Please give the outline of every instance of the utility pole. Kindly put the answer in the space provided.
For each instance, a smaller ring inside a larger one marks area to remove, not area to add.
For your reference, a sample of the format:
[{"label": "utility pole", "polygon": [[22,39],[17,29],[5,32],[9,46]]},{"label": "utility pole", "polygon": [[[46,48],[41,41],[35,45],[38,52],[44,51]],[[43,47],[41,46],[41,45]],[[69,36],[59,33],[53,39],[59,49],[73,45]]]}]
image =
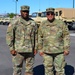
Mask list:
[{"label": "utility pole", "polygon": [[17,4],[18,0],[16,0],[15,3],[15,12],[17,16]]},{"label": "utility pole", "polygon": [[39,1],[39,13],[40,11],[40,0]]},{"label": "utility pole", "polygon": [[73,1],[73,9],[74,7],[74,0]]}]

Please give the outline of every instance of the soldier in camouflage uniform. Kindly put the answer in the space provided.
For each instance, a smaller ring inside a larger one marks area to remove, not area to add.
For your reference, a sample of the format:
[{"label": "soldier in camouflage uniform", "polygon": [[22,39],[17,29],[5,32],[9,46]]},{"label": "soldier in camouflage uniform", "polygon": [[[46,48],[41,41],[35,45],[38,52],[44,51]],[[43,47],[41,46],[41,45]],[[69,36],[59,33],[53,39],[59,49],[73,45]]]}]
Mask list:
[{"label": "soldier in camouflage uniform", "polygon": [[33,55],[34,51],[33,53],[35,38],[34,40],[35,36],[35,31],[37,27],[36,26],[35,22],[30,18],[29,17],[29,8],[31,7],[27,6],[21,6],[21,12],[20,10],[21,14],[21,17],[19,17],[12,21],[9,25],[7,29],[7,33],[6,38],[7,43],[10,49],[10,53],[12,54],[13,68],[13,75],[21,75],[22,65],[23,67],[23,62],[25,59],[25,75],[33,75],[33,66],[34,62],[33,64],[34,57],[33,59],[34,56]]},{"label": "soldier in camouflage uniform", "polygon": [[69,32],[67,27],[63,21],[55,19],[55,12],[54,10],[56,9],[52,8],[48,8],[47,10],[46,8],[46,12],[47,20],[43,21],[40,26],[38,32],[38,45],[37,47],[40,55],[43,56],[44,60],[43,63],[45,67],[45,75],[54,75],[53,70],[54,70],[55,67],[56,74],[55,75],[65,75],[64,67],[65,65],[65,60],[64,56],[69,54],[69,50],[70,42]]}]

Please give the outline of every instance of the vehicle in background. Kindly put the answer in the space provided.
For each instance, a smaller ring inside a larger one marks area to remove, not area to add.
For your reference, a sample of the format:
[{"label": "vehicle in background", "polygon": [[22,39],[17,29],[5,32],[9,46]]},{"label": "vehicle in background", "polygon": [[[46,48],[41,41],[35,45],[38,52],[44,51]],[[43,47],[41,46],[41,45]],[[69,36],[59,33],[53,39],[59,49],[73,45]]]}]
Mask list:
[{"label": "vehicle in background", "polygon": [[32,12],[31,18],[39,25],[40,24],[42,20],[41,16],[41,12],[34,12],[33,14]]},{"label": "vehicle in background", "polygon": [[73,22],[69,24],[68,27],[69,30],[75,30],[75,22]]},{"label": "vehicle in background", "polygon": [[1,17],[0,20],[0,25],[8,25],[10,22],[10,18],[8,17]]},{"label": "vehicle in background", "polygon": [[58,19],[60,19],[67,23],[71,22],[71,23],[75,21],[75,9],[73,8],[56,8],[55,11],[55,17]]},{"label": "vehicle in background", "polygon": [[75,9],[73,8],[56,8],[55,11],[55,17],[58,19],[63,20],[66,24],[67,25],[70,27],[72,27],[68,25],[72,25],[73,22],[75,22]]},{"label": "vehicle in background", "polygon": [[19,17],[21,15],[17,15],[12,18],[8,17],[9,16],[0,15],[0,25],[10,25],[8,24],[12,21],[10,20],[14,20],[14,19]]},{"label": "vehicle in background", "polygon": [[75,30],[75,22],[73,22],[72,25],[71,29],[74,30]]},{"label": "vehicle in background", "polygon": [[73,30],[73,26],[72,28],[74,21],[75,23],[75,9],[73,8],[56,8],[55,11],[55,16],[56,18],[64,21],[66,25],[68,25],[69,30]]},{"label": "vehicle in background", "polygon": [[[63,20],[64,21],[67,26],[68,24],[68,27],[71,31],[72,23],[75,22],[75,9],[73,8],[55,8],[55,18],[58,19]],[[46,11],[42,12],[36,12],[32,13],[31,17],[32,15],[32,17],[36,22],[36,23],[40,24],[42,21],[46,19]]]}]

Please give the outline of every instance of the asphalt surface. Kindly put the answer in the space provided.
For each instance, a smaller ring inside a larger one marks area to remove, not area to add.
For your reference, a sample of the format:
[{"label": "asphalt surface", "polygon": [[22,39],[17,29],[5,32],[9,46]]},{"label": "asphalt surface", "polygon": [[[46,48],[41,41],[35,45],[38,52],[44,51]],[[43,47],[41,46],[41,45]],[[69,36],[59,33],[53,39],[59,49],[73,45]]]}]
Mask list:
[{"label": "asphalt surface", "polygon": [[[0,25],[0,75],[12,75],[13,71],[12,67],[13,65],[10,52],[8,47],[6,43],[6,38],[5,40],[7,27],[8,26]],[[72,32],[74,31],[70,31],[70,35],[71,39],[69,40],[71,40],[70,47],[70,53],[67,57],[66,55],[65,58],[67,64],[65,68],[65,71],[66,75],[75,75],[75,33]],[[35,57],[34,68],[34,75],[44,75],[44,66],[42,65],[43,59],[43,58],[39,56],[39,55],[38,53]],[[24,70],[24,68],[25,64],[24,64],[22,72],[22,75],[24,75],[25,68]]]}]

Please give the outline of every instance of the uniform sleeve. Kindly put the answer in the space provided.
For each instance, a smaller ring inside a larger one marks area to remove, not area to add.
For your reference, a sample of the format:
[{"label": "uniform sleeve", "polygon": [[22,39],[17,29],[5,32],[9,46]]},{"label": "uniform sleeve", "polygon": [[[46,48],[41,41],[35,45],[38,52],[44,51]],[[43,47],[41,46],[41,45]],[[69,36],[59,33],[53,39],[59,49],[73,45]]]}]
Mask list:
[{"label": "uniform sleeve", "polygon": [[13,27],[12,23],[10,23],[7,29],[6,36],[6,42],[10,49],[11,50],[15,50],[14,43],[14,35],[13,37],[14,29],[14,25]]},{"label": "uniform sleeve", "polygon": [[35,36],[35,50],[37,50],[37,46],[38,40],[38,25],[36,23],[35,26],[34,30]]},{"label": "uniform sleeve", "polygon": [[66,26],[63,22],[63,36],[64,46],[64,50],[65,50],[69,51],[70,47],[70,36],[69,31],[67,25]]},{"label": "uniform sleeve", "polygon": [[34,51],[36,49],[37,39],[37,26],[35,22],[33,20],[31,24],[32,28],[31,33],[30,35],[31,37],[31,43]]},{"label": "uniform sleeve", "polygon": [[37,49],[40,53],[41,52],[43,48],[43,30],[42,32],[43,28],[43,25],[42,27],[43,23],[41,23],[38,29],[38,38]]}]

